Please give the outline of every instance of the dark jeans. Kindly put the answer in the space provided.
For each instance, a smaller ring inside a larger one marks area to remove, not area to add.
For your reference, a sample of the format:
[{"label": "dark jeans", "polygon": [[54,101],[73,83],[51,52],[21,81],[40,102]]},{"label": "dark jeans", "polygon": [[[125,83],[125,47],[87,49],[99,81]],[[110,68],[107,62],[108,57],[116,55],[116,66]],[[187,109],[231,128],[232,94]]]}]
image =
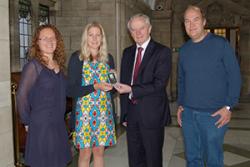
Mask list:
[{"label": "dark jeans", "polygon": [[212,113],[198,111],[190,108],[184,107],[184,111],[182,113],[182,128],[184,140],[186,160],[187,162],[187,167],[204,167],[204,164],[206,164],[206,167],[224,167],[223,156],[223,146],[224,136],[227,129],[227,125],[220,128],[217,128],[215,124],[219,117],[220,116],[214,117],[211,116]]}]

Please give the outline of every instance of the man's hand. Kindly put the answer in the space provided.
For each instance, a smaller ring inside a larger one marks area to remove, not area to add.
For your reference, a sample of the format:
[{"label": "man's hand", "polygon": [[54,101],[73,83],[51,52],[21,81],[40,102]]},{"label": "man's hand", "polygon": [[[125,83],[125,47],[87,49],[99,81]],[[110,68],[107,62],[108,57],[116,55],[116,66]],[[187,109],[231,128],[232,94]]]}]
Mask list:
[{"label": "man's hand", "polygon": [[229,123],[229,122],[231,119],[231,112],[225,107],[224,107],[220,109],[210,116],[214,117],[218,115],[220,115],[220,119],[214,124],[219,128],[220,128],[228,123]]},{"label": "man's hand", "polygon": [[182,127],[182,116],[181,118],[182,113],[184,110],[182,106],[179,106],[177,110],[177,121],[180,127]]},{"label": "man's hand", "polygon": [[28,132],[28,125],[23,126],[25,127],[25,131]]},{"label": "man's hand", "polygon": [[113,88],[111,84],[104,82],[100,82],[102,83],[98,83],[94,84],[94,89],[96,90],[109,91],[113,89],[111,88]]},{"label": "man's hand", "polygon": [[131,86],[124,84],[120,83],[116,83],[114,86],[117,91],[121,94],[126,93],[130,93],[132,90]]},{"label": "man's hand", "polygon": [[127,127],[127,122],[123,122],[122,125],[125,127]]}]

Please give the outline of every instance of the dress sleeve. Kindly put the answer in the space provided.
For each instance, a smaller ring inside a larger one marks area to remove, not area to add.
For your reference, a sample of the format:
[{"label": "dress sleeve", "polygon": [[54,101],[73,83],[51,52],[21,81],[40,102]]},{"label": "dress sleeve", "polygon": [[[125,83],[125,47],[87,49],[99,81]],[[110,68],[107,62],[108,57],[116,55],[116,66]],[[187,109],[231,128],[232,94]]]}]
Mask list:
[{"label": "dress sleeve", "polygon": [[18,111],[20,115],[21,121],[24,125],[28,125],[30,121],[30,117],[31,107],[29,99],[30,91],[31,93],[31,88],[33,87],[38,76],[38,72],[36,68],[35,63],[32,61],[30,62],[24,66],[21,76],[21,79],[18,87],[17,96],[17,105]]},{"label": "dress sleeve", "polygon": [[69,62],[68,67],[67,84],[67,96],[70,97],[76,98],[78,97],[82,97],[91,93],[95,91],[94,86],[95,85],[82,86],[81,84],[82,64],[78,57],[78,52],[76,52],[72,54],[70,59]]}]

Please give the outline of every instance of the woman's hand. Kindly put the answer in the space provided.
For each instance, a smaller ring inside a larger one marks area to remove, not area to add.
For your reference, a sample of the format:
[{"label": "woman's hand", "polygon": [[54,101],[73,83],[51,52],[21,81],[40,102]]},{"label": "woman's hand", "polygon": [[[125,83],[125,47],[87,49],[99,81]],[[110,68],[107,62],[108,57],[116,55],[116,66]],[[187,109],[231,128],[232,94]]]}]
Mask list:
[{"label": "woman's hand", "polygon": [[108,72],[113,73],[116,75],[117,78],[117,73],[115,69],[109,69],[111,70]]},{"label": "woman's hand", "polygon": [[98,83],[94,84],[94,89],[96,90],[109,91],[113,89],[111,88],[113,88],[111,84],[104,82],[100,82],[102,83]]}]

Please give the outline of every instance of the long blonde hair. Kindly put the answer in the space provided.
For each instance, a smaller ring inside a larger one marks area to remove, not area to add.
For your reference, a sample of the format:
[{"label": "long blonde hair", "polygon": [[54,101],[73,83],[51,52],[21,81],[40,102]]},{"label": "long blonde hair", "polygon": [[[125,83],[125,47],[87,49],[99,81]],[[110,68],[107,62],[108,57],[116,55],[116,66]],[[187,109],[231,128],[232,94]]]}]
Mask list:
[{"label": "long blonde hair", "polygon": [[87,41],[87,37],[89,29],[93,27],[96,27],[100,29],[101,34],[102,38],[101,43],[99,50],[99,52],[97,60],[101,62],[106,63],[108,60],[107,47],[107,43],[105,33],[103,27],[97,22],[94,22],[87,24],[82,34],[81,47],[81,52],[79,58],[81,59],[79,60],[90,61],[92,60],[90,51],[88,47]]}]

